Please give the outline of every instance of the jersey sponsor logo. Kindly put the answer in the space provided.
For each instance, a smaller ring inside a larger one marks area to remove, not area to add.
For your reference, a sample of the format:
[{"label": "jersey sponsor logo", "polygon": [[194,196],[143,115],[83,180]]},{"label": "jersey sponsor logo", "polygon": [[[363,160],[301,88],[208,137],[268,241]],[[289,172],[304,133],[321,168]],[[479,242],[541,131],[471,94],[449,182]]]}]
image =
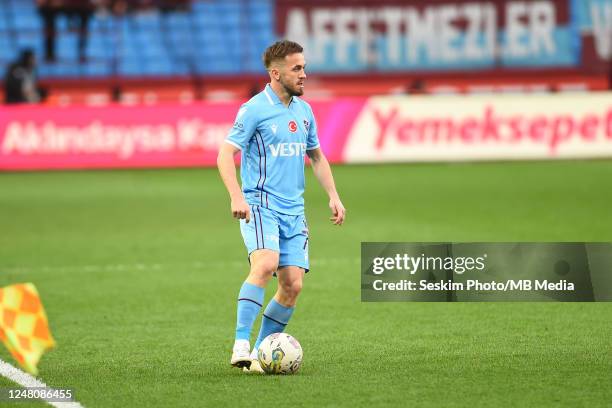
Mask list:
[{"label": "jersey sponsor logo", "polygon": [[291,120],[288,125],[288,128],[290,132],[295,133],[297,130],[297,123],[295,121]]},{"label": "jersey sponsor logo", "polygon": [[238,121],[234,123],[233,128],[237,130],[242,131],[244,130],[244,124]]},{"label": "jersey sponsor logo", "polygon": [[279,143],[269,145],[272,156],[277,157],[283,157],[304,156],[306,151],[306,143]]}]

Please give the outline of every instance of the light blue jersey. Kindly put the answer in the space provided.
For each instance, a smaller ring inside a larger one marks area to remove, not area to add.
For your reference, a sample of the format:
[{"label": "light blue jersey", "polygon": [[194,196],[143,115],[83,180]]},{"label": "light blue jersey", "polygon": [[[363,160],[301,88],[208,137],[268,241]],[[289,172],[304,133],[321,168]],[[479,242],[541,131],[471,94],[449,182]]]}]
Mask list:
[{"label": "light blue jersey", "polygon": [[285,107],[268,83],[264,90],[242,105],[238,113],[233,127],[225,141],[241,149],[241,169],[242,189],[247,203],[271,209],[283,214],[298,215],[305,213],[303,195],[305,183],[304,170],[306,151],[319,148],[316,125],[312,110],[309,104],[294,95],[289,106]]}]

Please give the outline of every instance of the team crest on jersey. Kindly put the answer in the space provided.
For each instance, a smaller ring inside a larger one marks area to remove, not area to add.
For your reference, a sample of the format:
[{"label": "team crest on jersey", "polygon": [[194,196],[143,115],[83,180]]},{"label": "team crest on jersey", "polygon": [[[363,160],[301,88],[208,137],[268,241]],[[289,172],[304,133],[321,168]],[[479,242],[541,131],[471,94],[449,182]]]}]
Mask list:
[{"label": "team crest on jersey", "polygon": [[295,133],[297,130],[297,123],[295,121],[291,120],[288,125],[288,128],[290,132]]},{"label": "team crest on jersey", "polygon": [[303,122],[306,130],[309,131],[310,125],[309,121],[305,120]]}]

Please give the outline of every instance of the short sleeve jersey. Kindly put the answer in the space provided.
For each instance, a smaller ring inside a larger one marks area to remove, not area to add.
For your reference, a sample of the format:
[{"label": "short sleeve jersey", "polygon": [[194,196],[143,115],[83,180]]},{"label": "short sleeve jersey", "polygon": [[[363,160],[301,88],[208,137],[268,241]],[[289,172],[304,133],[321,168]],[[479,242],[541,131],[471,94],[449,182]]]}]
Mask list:
[{"label": "short sleeve jersey", "polygon": [[286,108],[268,84],[264,90],[242,105],[238,112],[234,125],[225,141],[241,149],[241,169],[242,189],[247,203],[272,209],[282,214],[297,215],[305,213],[303,195],[305,185],[304,168],[306,151],[319,148],[319,143],[316,125],[312,110],[308,103],[295,96]]}]

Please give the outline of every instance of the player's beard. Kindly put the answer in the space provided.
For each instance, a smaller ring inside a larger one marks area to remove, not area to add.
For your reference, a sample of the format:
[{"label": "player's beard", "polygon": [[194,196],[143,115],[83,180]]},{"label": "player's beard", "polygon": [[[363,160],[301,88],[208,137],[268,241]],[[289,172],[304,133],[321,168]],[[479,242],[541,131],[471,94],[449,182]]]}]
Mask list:
[{"label": "player's beard", "polygon": [[303,95],[303,88],[296,84],[295,87],[291,87],[286,81],[285,82],[281,76],[280,81],[280,83],[283,87],[289,96],[293,97],[294,96],[299,96]]}]

